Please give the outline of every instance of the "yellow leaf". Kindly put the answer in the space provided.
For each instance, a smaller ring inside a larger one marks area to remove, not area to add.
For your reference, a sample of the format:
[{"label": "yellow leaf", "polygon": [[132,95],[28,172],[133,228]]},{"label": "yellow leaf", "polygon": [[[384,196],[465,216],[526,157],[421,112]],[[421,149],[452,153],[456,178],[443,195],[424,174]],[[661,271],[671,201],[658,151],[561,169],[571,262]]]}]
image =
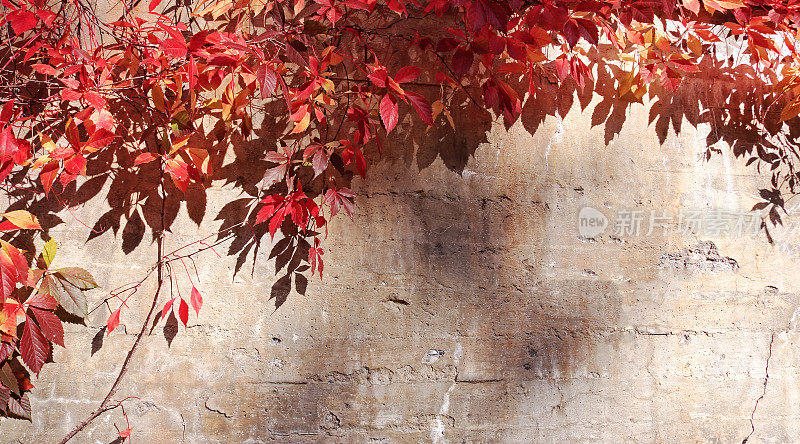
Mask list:
[{"label": "yellow leaf", "polygon": [[252,9],[253,16],[258,16],[263,10],[269,1],[265,0],[253,0],[250,2],[250,6]]},{"label": "yellow leaf", "polygon": [[49,136],[41,133],[39,133],[40,142],[43,148],[44,148],[49,152],[51,152],[56,149],[56,145],[55,144]]},{"label": "yellow leaf", "polygon": [[322,86],[325,91],[329,93],[332,93],[334,89],[334,82],[329,79],[324,79],[322,82]]},{"label": "yellow leaf", "polygon": [[305,131],[308,127],[310,123],[311,114],[307,112],[303,118],[298,122],[296,124],[291,134],[296,134]]},{"label": "yellow leaf", "polygon": [[25,210],[16,210],[10,212],[4,213],[3,216],[9,221],[16,226],[22,229],[42,229],[36,217],[27,211]]},{"label": "yellow leaf", "polygon": [[50,162],[51,158],[47,155],[42,155],[33,163],[32,168],[35,169],[39,168]]}]

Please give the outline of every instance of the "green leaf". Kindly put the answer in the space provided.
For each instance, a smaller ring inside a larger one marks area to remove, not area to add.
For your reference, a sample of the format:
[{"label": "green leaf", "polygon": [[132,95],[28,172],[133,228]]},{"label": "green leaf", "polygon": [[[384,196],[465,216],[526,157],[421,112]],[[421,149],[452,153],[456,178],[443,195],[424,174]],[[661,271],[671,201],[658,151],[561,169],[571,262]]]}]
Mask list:
[{"label": "green leaf", "polygon": [[53,296],[66,311],[82,318],[86,317],[88,313],[88,304],[82,289],[74,285],[64,278],[59,272],[55,274],[46,276],[43,280],[39,292],[42,293],[47,293]]},{"label": "green leaf", "polygon": [[55,270],[57,275],[79,289],[86,290],[99,287],[91,274],[87,270],[76,267],[67,267]]},{"label": "green leaf", "polygon": [[49,267],[55,256],[57,251],[57,246],[55,240],[51,238],[51,239],[46,242],[43,248],[42,255],[45,264],[49,269]]}]

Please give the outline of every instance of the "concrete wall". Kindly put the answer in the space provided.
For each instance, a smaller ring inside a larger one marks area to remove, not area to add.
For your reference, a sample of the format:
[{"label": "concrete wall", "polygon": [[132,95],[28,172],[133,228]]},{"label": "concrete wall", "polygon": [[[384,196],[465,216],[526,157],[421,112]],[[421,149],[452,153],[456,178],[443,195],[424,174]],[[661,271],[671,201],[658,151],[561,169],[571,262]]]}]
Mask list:
[{"label": "concrete wall", "polygon": [[[353,222],[340,216],[329,229],[324,281],[312,277],[304,297],[293,291],[278,310],[270,299],[277,278],[268,238],[235,274],[237,256],[204,254],[195,261],[206,306],[167,346],[162,323],[144,341],[116,398],[139,396],[126,402],[135,442],[641,442],[740,442],[754,430],[749,442],[789,442],[800,437],[800,378],[795,315],[800,304],[800,260],[768,244],[762,234],[752,237],[658,230],[631,235],[613,234],[615,214],[624,210],[664,211],[676,218],[682,209],[749,211],[765,181],[727,151],[703,162],[709,126],[673,128],[650,124],[649,106],[635,105],[618,113],[614,131],[593,123],[598,97],[589,105],[546,117],[527,107],[524,122],[507,129],[473,123],[454,133],[442,128],[424,137],[392,141],[365,180],[354,179],[357,209]],[[69,325],[66,350],[58,349],[32,390],[33,422],[2,420],[0,442],[52,442],[60,438],[97,406],[111,384],[140,326],[155,284],[149,279],[123,315],[124,328],[109,335],[93,355],[91,343],[109,314],[102,306],[90,316],[89,328]],[[141,278],[157,256],[150,234],[126,256],[123,251],[123,230],[87,240],[87,230],[77,219],[94,222],[110,205],[101,198],[72,213],[66,211],[50,234],[71,248],[57,262],[88,267],[106,290]],[[166,239],[167,251],[214,232],[239,195],[228,185],[210,188],[204,212],[182,208]],[[118,409],[93,422],[74,442],[111,442],[125,421]],[[591,239],[579,234],[578,214],[589,205],[610,219],[605,232]],[[175,270],[184,293],[191,287],[179,267]],[[94,304],[106,295],[95,290]]]}]

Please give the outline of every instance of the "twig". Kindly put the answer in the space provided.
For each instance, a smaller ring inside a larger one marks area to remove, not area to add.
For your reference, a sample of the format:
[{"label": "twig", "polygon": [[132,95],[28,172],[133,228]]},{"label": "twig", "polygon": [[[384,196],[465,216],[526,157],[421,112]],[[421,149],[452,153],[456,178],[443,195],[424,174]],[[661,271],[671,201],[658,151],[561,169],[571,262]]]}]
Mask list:
[{"label": "twig", "polygon": [[161,168],[161,193],[162,191],[161,225],[159,229],[157,245],[157,254],[159,259],[156,265],[157,277],[157,286],[150,309],[132,346],[128,352],[117,377],[106,396],[99,407],[69,433],[60,443],[65,444],[94,420],[103,413],[108,410],[108,406],[116,392],[123,378],[127,372],[129,363],[134,355],[147,331],[147,328],[152,321],[157,310],[156,309],[164,280],[164,263],[163,259],[164,239],[164,224],[166,199],[163,183],[165,172],[163,166]]},{"label": "twig", "polygon": [[[116,393],[120,383],[127,372],[129,364],[140,343],[146,332],[148,326],[152,320],[158,304],[158,299],[163,283],[163,264],[160,260],[157,266],[158,276],[158,282],[151,307],[139,333],[138,333],[135,341],[128,353],[124,361],[117,377],[106,396],[98,408],[85,419],[68,434],[60,443],[65,444],[94,420],[103,413],[117,407],[115,406],[109,407],[112,398]],[[162,253],[164,236],[162,231],[158,239],[158,246],[159,258]]]}]

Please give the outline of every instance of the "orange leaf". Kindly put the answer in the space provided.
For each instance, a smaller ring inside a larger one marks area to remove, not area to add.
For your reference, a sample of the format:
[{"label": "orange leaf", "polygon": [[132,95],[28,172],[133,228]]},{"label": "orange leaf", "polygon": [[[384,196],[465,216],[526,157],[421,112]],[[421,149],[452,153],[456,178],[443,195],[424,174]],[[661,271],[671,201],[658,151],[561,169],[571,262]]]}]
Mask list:
[{"label": "orange leaf", "polygon": [[5,213],[1,216],[3,216],[16,226],[22,229],[42,229],[36,217],[27,211],[25,210],[16,210],[9,212]]}]

